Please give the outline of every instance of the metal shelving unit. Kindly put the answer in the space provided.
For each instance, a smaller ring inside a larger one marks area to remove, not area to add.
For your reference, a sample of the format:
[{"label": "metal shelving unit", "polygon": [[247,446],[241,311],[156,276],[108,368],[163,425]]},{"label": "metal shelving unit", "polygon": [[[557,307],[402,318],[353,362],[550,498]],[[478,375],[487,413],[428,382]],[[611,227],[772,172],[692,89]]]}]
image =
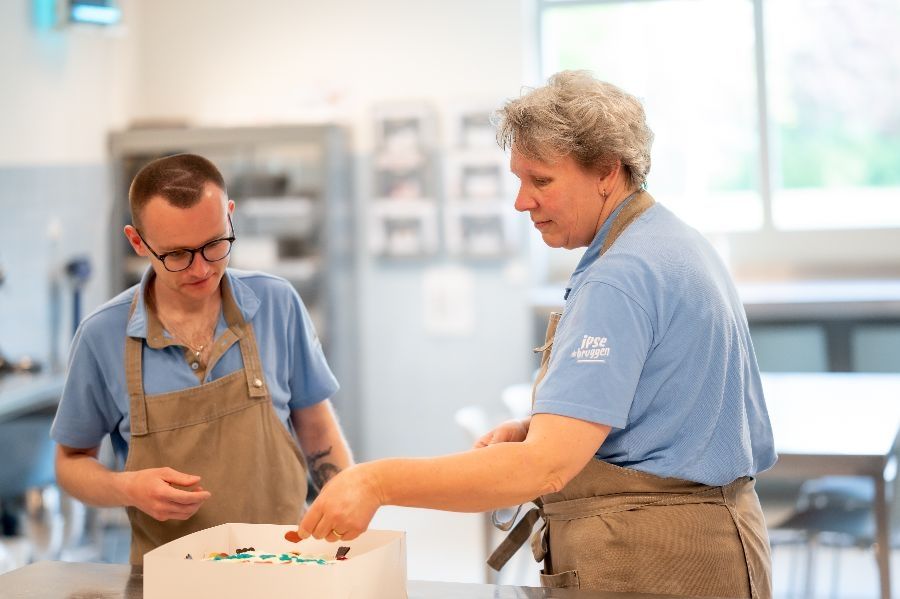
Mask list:
[{"label": "metal shelving unit", "polygon": [[127,193],[131,181],[139,169],[152,159],[186,151],[207,157],[223,172],[230,197],[236,204],[234,222],[238,240],[233,248],[231,267],[265,271],[288,279],[297,289],[310,312],[328,358],[343,387],[335,404],[347,416],[343,420],[347,435],[354,441],[354,407],[347,404],[356,401],[355,349],[351,341],[357,329],[356,286],[351,160],[347,146],[347,132],[335,124],[228,128],[171,128],[141,129],[113,133],[108,140],[113,163],[115,198],[113,203],[110,266],[111,296],[138,282],[148,263],[135,255],[121,231],[130,221]]}]

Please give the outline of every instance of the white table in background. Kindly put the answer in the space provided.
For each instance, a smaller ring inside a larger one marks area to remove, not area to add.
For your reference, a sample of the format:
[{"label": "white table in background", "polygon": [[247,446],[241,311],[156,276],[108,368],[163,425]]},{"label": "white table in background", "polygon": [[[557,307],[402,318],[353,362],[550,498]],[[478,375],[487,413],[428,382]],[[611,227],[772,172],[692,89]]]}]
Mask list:
[{"label": "white table in background", "polygon": [[890,519],[891,501],[885,478],[886,467],[896,452],[900,425],[900,375],[859,373],[768,373],[763,375],[763,385],[779,458],[775,466],[761,476],[787,478],[811,478],[828,475],[870,476],[875,484],[876,557],[882,598],[890,599]]}]

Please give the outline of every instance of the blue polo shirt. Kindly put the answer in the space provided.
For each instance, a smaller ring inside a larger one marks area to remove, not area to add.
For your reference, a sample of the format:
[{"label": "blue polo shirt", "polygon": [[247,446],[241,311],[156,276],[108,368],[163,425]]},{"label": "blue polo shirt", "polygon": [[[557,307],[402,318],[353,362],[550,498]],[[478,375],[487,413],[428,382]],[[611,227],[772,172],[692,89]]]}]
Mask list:
[{"label": "blue polo shirt", "polygon": [[[152,272],[149,268],[140,283],[116,296],[84,319],[78,328],[71,349],[65,386],[50,436],[58,443],[75,448],[98,447],[105,435],[110,433],[117,456],[124,462],[130,437],[129,397],[125,378],[124,361],[126,335],[145,339],[143,354],[143,384],[146,395],[177,391],[199,385],[198,377],[186,361],[184,348],[175,344],[155,349],[147,344],[148,316],[144,293]],[[289,429],[289,411],[313,405],[332,396],[340,388],[328,365],[307,310],[295,289],[285,280],[268,274],[227,269],[225,274],[237,306],[246,321],[252,323],[267,384],[276,414]],[[205,374],[204,383],[214,381],[244,367],[239,344],[235,342]],[[221,313],[216,330],[216,339],[228,328]],[[135,311],[129,319],[130,303],[137,291],[139,295]]]},{"label": "blue polo shirt", "polygon": [[548,370],[536,393],[534,412],[563,415],[614,427],[595,455],[609,463],[666,477],[674,477],[712,485],[724,485],[743,475],[751,476],[772,466],[776,459],[771,428],[744,311],[728,271],[710,244],[698,233],[657,202],[626,228],[603,256],[598,256],[620,207],[601,227],[570,279],[564,311],[556,332]]}]

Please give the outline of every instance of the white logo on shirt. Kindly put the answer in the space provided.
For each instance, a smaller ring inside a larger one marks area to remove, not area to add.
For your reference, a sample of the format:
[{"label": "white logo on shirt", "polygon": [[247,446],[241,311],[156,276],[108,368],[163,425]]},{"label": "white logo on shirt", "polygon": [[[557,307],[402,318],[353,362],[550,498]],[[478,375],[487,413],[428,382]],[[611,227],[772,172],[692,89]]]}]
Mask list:
[{"label": "white logo on shirt", "polygon": [[571,357],[576,359],[576,363],[605,363],[605,358],[610,355],[611,348],[607,346],[607,337],[584,335],[580,347],[571,353]]}]

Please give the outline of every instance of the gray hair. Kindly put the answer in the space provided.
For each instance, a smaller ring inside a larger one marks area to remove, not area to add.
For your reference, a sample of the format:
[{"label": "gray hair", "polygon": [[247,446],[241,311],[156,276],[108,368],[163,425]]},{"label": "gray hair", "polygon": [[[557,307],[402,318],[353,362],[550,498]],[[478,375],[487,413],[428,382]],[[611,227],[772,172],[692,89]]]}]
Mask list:
[{"label": "gray hair", "polygon": [[505,150],[512,148],[530,158],[546,161],[565,156],[571,156],[585,169],[596,169],[605,176],[620,160],[632,186],[638,188],[645,185],[651,162],[650,155],[653,134],[647,125],[643,107],[637,98],[613,85],[596,79],[587,71],[562,71],[550,77],[547,86],[532,89],[520,97],[509,101],[494,113],[498,144]]}]

